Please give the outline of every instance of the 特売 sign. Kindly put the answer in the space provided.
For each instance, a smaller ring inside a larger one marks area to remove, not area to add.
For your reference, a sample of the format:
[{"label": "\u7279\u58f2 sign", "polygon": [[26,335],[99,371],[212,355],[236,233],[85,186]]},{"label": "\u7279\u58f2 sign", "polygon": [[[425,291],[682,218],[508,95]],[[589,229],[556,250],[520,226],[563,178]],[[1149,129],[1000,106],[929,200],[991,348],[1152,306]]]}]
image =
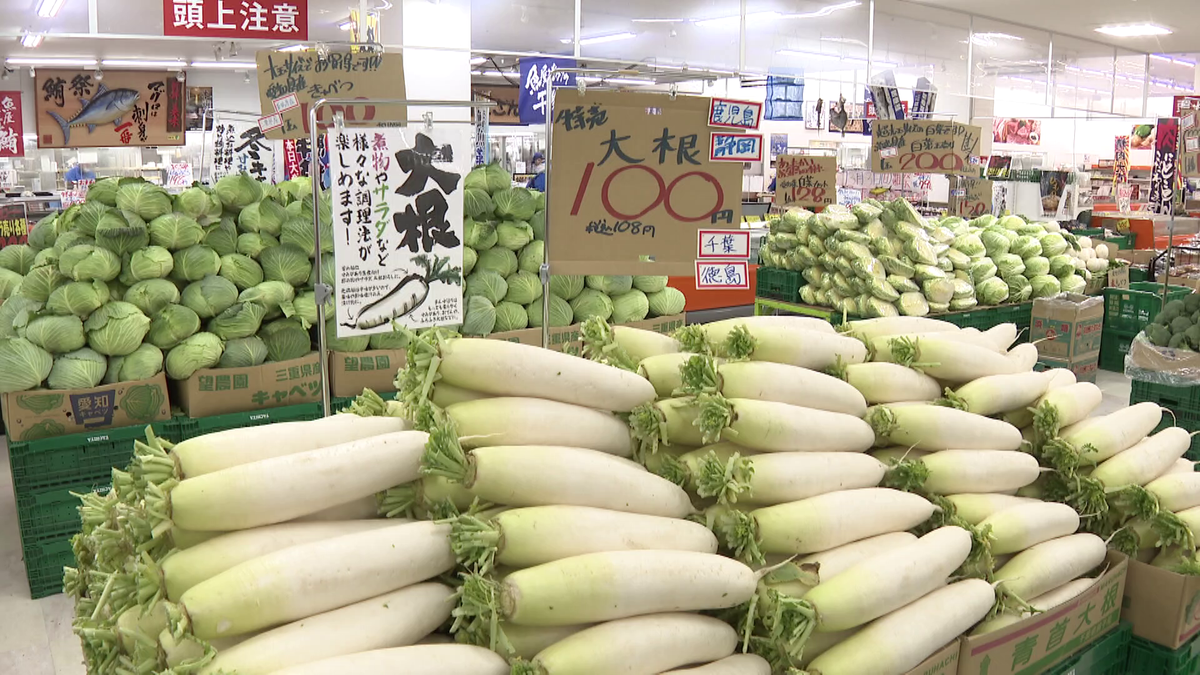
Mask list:
[{"label": "\u7279\u58f2 sign", "polygon": [[21,104],[21,91],[0,91],[0,157],[24,157],[23,126]]},{"label": "\u7279\u58f2 sign", "polygon": [[26,244],[28,240],[29,225],[27,215],[27,205],[23,203],[0,204],[0,248],[10,245]]},{"label": "\u7279\u58f2 sign", "polygon": [[726,133],[712,133],[710,143],[710,161],[744,162],[761,161],[762,157],[762,134]]},{"label": "\u7279\u58f2 sign", "polygon": [[697,259],[748,259],[750,255],[750,232],[746,230],[707,230],[703,229],[698,231],[698,238]]},{"label": "\u7279\u58f2 sign", "polygon": [[993,212],[993,181],[985,179],[969,178],[962,178],[959,182],[958,194],[952,194],[950,214],[971,219]]},{"label": "\u7279\u58f2 sign", "polygon": [[432,128],[347,128],[331,133],[331,151],[337,335],[341,337],[393,331],[392,322],[411,328],[458,324],[463,321],[463,179],[470,167],[472,136],[467,125],[444,125]]},{"label": "\u7279\u58f2 sign", "polygon": [[556,89],[548,195],[548,221],[556,234],[549,240],[551,267],[554,274],[622,274],[693,275],[698,229],[738,228],[741,220],[742,167],[737,163],[710,161],[709,102],[707,98],[626,92],[578,91],[572,88]]},{"label": "\u7279\u58f2 sign", "polygon": [[167,36],[229,39],[308,40],[308,11],[307,0],[163,0],[163,34]]},{"label": "\u7279\u58f2 sign", "polygon": [[748,262],[744,261],[695,261],[696,290],[714,290],[721,289],[732,290],[749,288]]},{"label": "\u7279\u58f2 sign", "polygon": [[875,120],[872,125],[872,140],[871,169],[878,173],[935,173],[953,175],[969,174],[976,171],[970,167],[969,157],[978,156],[982,132],[981,127],[946,121],[930,120]]},{"label": "\u7279\u58f2 sign", "polygon": [[544,124],[547,109],[546,90],[547,83],[554,87],[565,86],[574,86],[576,82],[576,73],[562,72],[563,69],[574,69],[577,63],[572,59],[558,58],[520,58],[520,88],[518,102],[520,124]]},{"label": "\u7279\u58f2 sign", "polygon": [[185,83],[173,72],[126,71],[116,70],[106,72],[101,82],[91,70],[49,70],[37,69],[35,84],[35,117],[39,148],[147,146],[176,146],[184,144],[185,103]]},{"label": "\u7279\u58f2 sign", "polygon": [[[274,101],[294,93],[299,105],[279,112],[282,124],[265,132],[271,140],[309,138],[309,107],[319,99],[403,99],[405,95],[403,59],[401,53],[347,52],[330,52],[321,59],[317,52],[259,51],[256,55],[261,112],[268,113],[276,112]],[[318,128],[329,129],[336,113],[341,112],[348,125],[376,121],[406,122],[407,111],[404,106],[389,105],[331,104],[317,110]]]},{"label": "\u7279\u58f2 sign", "polygon": [[758,129],[762,115],[762,104],[757,102],[718,98],[711,98],[710,103],[708,124],[711,126],[738,129]]},{"label": "\u7279\u58f2 sign", "polygon": [[797,155],[781,155],[776,161],[776,186],[774,196],[774,204],[782,207],[791,206],[810,207],[825,206],[836,202],[837,157],[821,157]]}]

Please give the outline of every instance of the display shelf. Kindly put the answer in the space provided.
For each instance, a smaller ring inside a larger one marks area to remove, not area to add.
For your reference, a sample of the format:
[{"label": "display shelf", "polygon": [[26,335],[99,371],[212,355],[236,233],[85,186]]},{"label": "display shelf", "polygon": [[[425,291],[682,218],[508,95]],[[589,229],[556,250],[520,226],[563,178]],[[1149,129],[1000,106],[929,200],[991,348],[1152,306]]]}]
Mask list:
[{"label": "display shelf", "polygon": [[799,297],[799,289],[806,284],[798,271],[767,267],[760,267],[756,278],[755,295],[759,297],[787,302],[796,302]]},{"label": "display shelf", "polygon": [[63,568],[74,564],[75,560],[70,541],[71,535],[63,535],[52,539],[30,542],[22,541],[26,572],[32,600],[56,594],[62,591]]},{"label": "display shelf", "polygon": [[1099,368],[1110,372],[1123,373],[1125,357],[1128,353],[1132,342],[1139,332],[1104,329],[1102,333],[1102,339],[1099,360]]},{"label": "display shelf", "polygon": [[66,486],[39,490],[17,491],[16,496],[17,514],[22,540],[39,540],[72,534],[80,530],[81,525],[78,509],[80,501],[76,495],[95,491],[104,494],[110,489],[109,481],[105,479],[100,481],[84,482]]}]

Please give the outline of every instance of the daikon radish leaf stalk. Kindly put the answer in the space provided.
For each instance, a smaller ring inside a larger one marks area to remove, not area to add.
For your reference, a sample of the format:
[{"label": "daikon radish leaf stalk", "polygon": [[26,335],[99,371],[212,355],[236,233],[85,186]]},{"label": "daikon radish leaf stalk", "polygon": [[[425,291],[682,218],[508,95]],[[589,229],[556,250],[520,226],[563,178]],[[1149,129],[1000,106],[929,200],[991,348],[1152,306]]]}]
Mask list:
[{"label": "daikon radish leaf stalk", "polygon": [[678,329],[672,337],[680,343],[681,351],[685,352],[708,355],[716,355],[717,348],[710,342],[703,325],[695,324]]},{"label": "daikon radish leaf stalk", "polygon": [[474,495],[460,484],[438,476],[425,476],[418,480],[391,488],[376,495],[379,515],[389,519],[400,518],[427,519],[433,513],[457,513],[468,508],[474,499]]},{"label": "daikon radish leaf stalk", "polygon": [[637,371],[637,362],[617,341],[612,327],[602,318],[597,316],[586,319],[580,326],[580,333],[583,344],[582,357],[629,371]]}]

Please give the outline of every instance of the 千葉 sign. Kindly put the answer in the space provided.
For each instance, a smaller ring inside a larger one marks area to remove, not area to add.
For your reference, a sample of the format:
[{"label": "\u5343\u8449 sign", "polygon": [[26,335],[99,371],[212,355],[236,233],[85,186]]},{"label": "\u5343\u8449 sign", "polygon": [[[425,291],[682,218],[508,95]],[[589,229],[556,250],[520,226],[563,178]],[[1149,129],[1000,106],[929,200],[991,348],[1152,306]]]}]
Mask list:
[{"label": "\u5343\u8449 sign", "polygon": [[778,206],[818,207],[832,204],[836,199],[837,157],[825,157],[794,155],[781,155],[776,161],[776,185],[773,202]]},{"label": "\u5343\u8449 sign", "polygon": [[971,167],[970,157],[978,155],[982,131],[981,127],[947,121],[931,120],[878,120],[872,123],[872,140],[871,169],[877,173],[936,173],[950,175],[964,175],[978,172]]},{"label": "\u5343\u8449 sign", "polygon": [[[300,105],[279,112],[281,125],[264,132],[269,140],[309,138],[309,110],[313,103],[322,99],[403,99],[405,95],[403,60],[400,53],[344,52],[330,52],[322,59],[316,51],[300,52],[259,51],[256,56],[261,112],[270,115],[277,112],[273,101],[294,93]],[[318,128],[325,129],[331,127],[336,113],[341,112],[347,124],[367,122],[404,122],[407,114],[405,106],[389,105],[339,104],[325,105],[317,111]]]},{"label": "\u5343\u8449 sign", "polygon": [[742,167],[739,163],[711,161],[708,98],[643,93],[580,91],[560,88],[555,91],[548,200],[549,223],[555,234],[549,238],[551,269],[554,274],[620,274],[693,275],[698,231],[702,228],[738,228],[741,220]]}]

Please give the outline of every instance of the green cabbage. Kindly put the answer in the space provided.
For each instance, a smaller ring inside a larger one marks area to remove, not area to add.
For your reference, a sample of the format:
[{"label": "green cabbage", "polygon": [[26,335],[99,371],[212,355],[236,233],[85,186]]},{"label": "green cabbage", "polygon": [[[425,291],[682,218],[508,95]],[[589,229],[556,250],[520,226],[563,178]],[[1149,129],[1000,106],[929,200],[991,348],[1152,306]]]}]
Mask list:
[{"label": "green cabbage", "polygon": [[[292,302],[295,297],[295,288],[285,282],[277,281],[265,281],[260,284],[245,290],[239,295],[235,293],[236,302],[255,302],[267,308],[269,318],[279,310],[292,308]],[[232,288],[232,283],[222,279],[228,283]]]},{"label": "green cabbage", "polygon": [[998,272],[997,266],[990,259],[984,258],[972,264],[969,272],[976,285],[985,280],[996,276]]},{"label": "green cabbage", "polygon": [[645,293],[636,289],[616,295],[611,298],[613,306],[612,323],[617,324],[627,323],[644,320],[649,312],[649,303]]},{"label": "green cabbage", "polygon": [[232,219],[222,218],[218,224],[208,229],[201,243],[217,252],[221,256],[227,255],[237,252],[237,247],[239,234]]},{"label": "green cabbage", "polygon": [[495,316],[496,318],[494,328],[495,332],[505,332],[523,329],[528,326],[528,316],[525,308],[518,304],[511,302],[501,302],[495,306]]},{"label": "green cabbage", "polygon": [[977,284],[975,288],[975,296],[980,303],[986,305],[998,305],[1004,302],[1008,299],[1010,294],[1008,285],[1001,277],[991,277]]},{"label": "green cabbage", "polygon": [[[226,309],[239,300],[238,291],[235,285],[227,279],[213,275],[191,283],[184,288],[181,294],[181,303],[196,313],[199,318],[209,318],[215,316]],[[293,290],[288,285],[288,291]]]},{"label": "green cabbage", "polygon": [[28,241],[28,245],[36,251],[46,250],[53,246],[58,236],[57,221],[57,212],[38,221],[29,232]]},{"label": "green cabbage", "polygon": [[124,356],[116,356],[108,358],[108,367],[102,382],[109,384],[125,381],[135,381],[148,379],[156,375],[163,370],[164,354],[159,348],[147,343],[143,343],[131,354]]},{"label": "green cabbage", "polygon": [[1014,275],[1003,278],[1009,289],[1009,297],[1012,302],[1023,302],[1028,300],[1032,294],[1032,288],[1030,282],[1026,277],[1019,275]]},{"label": "green cabbage", "polygon": [[262,253],[279,245],[278,240],[272,236],[262,232],[257,233],[244,233],[238,236],[236,248],[236,252],[256,259],[260,258]]},{"label": "green cabbage", "polygon": [[89,187],[85,198],[88,203],[97,202],[111,207],[116,205],[116,197],[121,179],[118,177],[107,177],[96,181]]},{"label": "green cabbage", "polygon": [[540,269],[544,259],[544,242],[535,240],[522,248],[518,256],[518,269],[535,275],[540,273]]},{"label": "green cabbage", "polygon": [[100,219],[109,212],[110,208],[98,202],[90,202],[82,205],[73,222],[73,232],[80,235],[93,236]]},{"label": "green cabbage", "polygon": [[198,219],[208,215],[212,205],[209,195],[204,189],[196,187],[186,189],[174,197],[174,210],[193,219]]},{"label": "green cabbage", "polygon": [[223,353],[217,366],[221,368],[237,368],[261,365],[266,360],[268,355],[267,348],[262,339],[256,336],[245,337],[226,341]]},{"label": "green cabbage", "polygon": [[364,335],[344,337],[337,336],[337,325],[332,312],[326,321],[326,344],[329,350],[334,352],[349,353],[361,352],[366,351],[369,347],[369,336]]},{"label": "green cabbage", "polygon": [[485,268],[477,268],[466,280],[466,289],[464,294],[466,297],[483,296],[493,305],[503,300],[508,292],[508,286],[506,280],[496,272]]},{"label": "green cabbage", "polygon": [[1024,259],[1028,259],[1033,257],[1042,255],[1042,248],[1038,239],[1031,236],[1020,236],[1010,245],[1010,253],[1015,254]]},{"label": "green cabbage", "polygon": [[506,221],[498,224],[496,228],[497,240],[497,245],[512,251],[519,251],[533,240],[533,231],[526,221]]},{"label": "green cabbage", "polygon": [[263,189],[262,184],[247,173],[243,172],[238,174],[229,174],[219,179],[214,187],[214,193],[226,210],[236,212],[262,199]]},{"label": "green cabbage", "polygon": [[164,278],[168,276],[174,267],[174,257],[166,248],[158,246],[151,246],[131,253],[128,259],[127,266],[131,277],[135,281]]},{"label": "green cabbage", "polygon": [[979,235],[968,233],[956,237],[952,245],[953,248],[973,258],[979,257],[986,254],[986,248]]},{"label": "green cabbage", "polygon": [[606,276],[602,275],[590,275],[585,277],[585,282],[588,288],[600,291],[611,296],[627,292],[632,289],[633,280],[632,276],[624,275]]},{"label": "green cabbage", "polygon": [[[569,303],[558,295],[550,294],[550,327],[562,327],[571,325],[573,321],[573,311]],[[529,305],[526,312],[529,327],[541,328],[543,324],[543,299],[539,298]]]},{"label": "green cabbage", "polygon": [[948,303],[954,298],[954,283],[948,279],[942,278],[925,279],[922,283],[922,288],[925,296],[930,302],[941,303]]},{"label": "green cabbage", "polygon": [[1072,274],[1061,278],[1060,283],[1061,291],[1067,293],[1082,294],[1086,288],[1087,282],[1081,275]]},{"label": "green cabbage", "polygon": [[148,222],[161,216],[172,212],[173,207],[170,195],[163,188],[148,182],[133,182],[119,186],[116,194],[115,207],[123,211],[129,211],[137,214],[143,220]]},{"label": "green cabbage", "polygon": [[506,278],[507,290],[504,300],[513,303],[524,306],[541,296],[543,288],[537,275],[523,271],[519,271]]},{"label": "green cabbage", "polygon": [[127,213],[123,216],[114,210],[104,215],[99,222],[94,236],[97,245],[113,252],[119,256],[123,256],[146,247],[149,242],[149,237],[146,223],[135,214]]},{"label": "green cabbage", "polygon": [[106,249],[90,245],[79,245],[66,250],[61,255],[59,261],[59,270],[61,274],[76,281],[87,281],[94,280],[109,281],[117,278],[121,270],[121,260],[115,253]]},{"label": "green cabbage", "polygon": [[1003,277],[1022,274],[1025,270],[1026,266],[1024,260],[1018,255],[1009,253],[996,257],[994,260],[998,274]]},{"label": "green cabbage", "polygon": [[495,215],[502,220],[521,221],[528,221],[536,210],[536,203],[530,191],[522,187],[517,187],[497,191],[492,194],[492,200],[495,207]]},{"label": "green cabbage", "polygon": [[77,316],[44,315],[30,318],[22,327],[19,316],[17,325],[20,336],[25,338],[34,344],[52,354],[59,354],[74,351],[84,346],[87,340],[83,322]]},{"label": "green cabbage", "polygon": [[463,258],[462,273],[464,277],[470,274],[473,270],[478,261],[478,255],[475,249],[465,246],[463,247]]},{"label": "green cabbage", "polygon": [[219,275],[228,279],[241,291],[261,283],[264,279],[264,273],[258,262],[247,256],[237,253],[221,256]]},{"label": "green cabbage", "polygon": [[685,308],[685,297],[682,292],[675,288],[669,286],[660,291],[647,294],[650,312],[650,316],[669,316],[681,313]]},{"label": "green cabbage", "polygon": [[387,332],[370,334],[369,345],[370,349],[375,350],[393,350],[404,349],[408,346],[412,333],[406,329],[400,328]]},{"label": "green cabbage", "polygon": [[303,357],[311,351],[311,340],[308,332],[297,319],[284,318],[276,320],[263,326],[259,333],[267,347],[269,361],[284,361]]},{"label": "green cabbage", "polygon": [[10,270],[0,268],[0,299],[6,299],[11,296],[13,292],[20,284],[24,278],[19,274]]},{"label": "green cabbage", "polygon": [[550,279],[550,289],[551,293],[560,298],[569,301],[575,298],[585,288],[585,279],[583,276],[571,275],[552,275]]},{"label": "green cabbage", "polygon": [[189,337],[170,349],[165,358],[165,369],[169,378],[177,380],[184,380],[189,378],[198,370],[215,367],[220,361],[224,347],[223,343],[220,338],[209,332],[199,332]]},{"label": "green cabbage", "polygon": [[488,190],[486,170],[486,165],[479,164],[471,169],[464,178],[463,183],[464,189],[476,189],[486,191]]},{"label": "green cabbage", "polygon": [[1030,281],[1032,289],[1032,298],[1038,298],[1051,297],[1061,292],[1061,284],[1057,277],[1046,274],[1031,278]]},{"label": "green cabbage", "polygon": [[952,299],[948,305],[948,309],[951,311],[966,311],[974,308],[978,305],[978,301],[974,296],[969,298],[956,299]]},{"label": "green cabbage", "polygon": [[150,330],[151,320],[134,305],[121,301],[111,301],[91,314],[83,326],[88,333],[87,340],[89,346],[102,354],[110,356],[121,356],[130,354],[139,346]]},{"label": "green cabbage", "polygon": [[229,340],[249,337],[257,333],[267,312],[266,308],[259,304],[251,303],[236,303],[209,321],[207,330],[224,340]]},{"label": "green cabbage", "polygon": [[900,298],[897,303],[900,314],[907,316],[926,316],[930,311],[930,307],[924,295],[918,292],[906,292],[901,294]]},{"label": "green cabbage", "polygon": [[954,298],[961,298],[970,297],[975,295],[975,288],[968,280],[955,277],[957,278],[950,279],[954,285]]},{"label": "green cabbage", "polygon": [[12,271],[21,275],[27,274],[32,267],[37,252],[28,245],[14,244],[0,249],[0,268]]},{"label": "green cabbage", "polygon": [[1043,255],[1049,258],[1065,253],[1068,249],[1069,245],[1066,240],[1061,234],[1055,233],[1050,233],[1040,237],[1039,241],[1042,248]]},{"label": "green cabbage", "polygon": [[53,366],[53,357],[43,349],[23,338],[13,337],[0,340],[0,393],[8,393],[36,388],[48,375]]},{"label": "green cabbage", "polygon": [[292,302],[293,315],[299,318],[305,323],[310,326],[316,325],[318,319],[318,315],[314,291],[305,291],[297,294]]},{"label": "green cabbage", "polygon": [[34,259],[33,267],[46,266],[51,266],[57,269],[60,256],[59,252],[51,247],[38,252]]},{"label": "green cabbage", "polygon": [[89,348],[82,348],[56,357],[47,378],[47,385],[50,389],[59,390],[86,389],[97,386],[104,378],[108,365],[107,359],[102,355]]},{"label": "green cabbage", "polygon": [[239,213],[237,223],[240,231],[254,233],[262,232],[277,238],[281,235],[283,222],[287,216],[285,208],[273,200],[269,199],[264,199],[247,206]]},{"label": "green cabbage", "polygon": [[598,317],[606,322],[613,314],[613,303],[607,294],[592,288],[586,288],[570,302],[575,322],[580,323],[592,317]]},{"label": "green cabbage", "polygon": [[667,286],[668,276],[634,276],[632,282],[632,287],[645,293],[651,293],[660,291]]},{"label": "green cabbage", "polygon": [[[178,303],[181,297],[178,287],[171,281],[164,279],[150,279],[134,283],[124,294],[123,300],[135,306],[148,316],[155,314],[168,305]],[[70,284],[63,288],[71,288]],[[74,282],[80,284],[84,282]]]},{"label": "green cabbage", "polygon": [[304,251],[311,257],[315,257],[315,235],[311,218],[306,220],[302,218],[290,218],[284,221],[279,238],[281,244],[295,246]]},{"label": "green cabbage", "polygon": [[265,280],[283,281],[294,286],[303,285],[312,273],[312,267],[307,253],[294,245],[284,244],[279,246],[266,249],[261,254],[259,258]]},{"label": "green cabbage", "polygon": [[464,203],[464,213],[468,218],[481,220],[489,218],[494,214],[495,207],[491,198],[488,193],[482,190],[468,187],[464,191],[463,195]]},{"label": "green cabbage", "polygon": [[210,275],[216,275],[220,269],[220,257],[210,248],[199,244],[174,252],[173,257],[174,261],[171,277],[178,280],[188,282],[196,281]]},{"label": "green cabbage", "polygon": [[507,248],[495,247],[478,253],[478,258],[475,264],[475,271],[486,270],[492,271],[506,278],[518,270],[519,264],[516,254]]},{"label": "green cabbage", "polygon": [[494,332],[496,321],[496,312],[494,304],[486,297],[481,295],[475,295],[466,298],[462,331],[464,335],[475,336],[486,336]]},{"label": "green cabbage", "polygon": [[545,211],[537,211],[528,221],[531,228],[534,234],[534,240],[541,241],[545,239],[546,220]]},{"label": "green cabbage", "polygon": [[1036,256],[1025,259],[1026,269],[1024,274],[1027,278],[1032,279],[1036,277],[1049,274],[1050,270],[1050,262],[1048,258],[1041,256]]},{"label": "green cabbage", "polygon": [[495,246],[498,240],[498,236],[495,231],[495,225],[485,221],[477,221],[470,218],[464,218],[464,244],[481,252]]},{"label": "green cabbage", "polygon": [[150,243],[174,251],[180,250],[200,243],[205,237],[204,229],[195,219],[179,213],[168,213],[149,222],[148,229]]},{"label": "green cabbage", "polygon": [[1050,274],[1061,279],[1073,275],[1075,271],[1074,258],[1068,255],[1062,254],[1049,257],[1050,267]]}]

